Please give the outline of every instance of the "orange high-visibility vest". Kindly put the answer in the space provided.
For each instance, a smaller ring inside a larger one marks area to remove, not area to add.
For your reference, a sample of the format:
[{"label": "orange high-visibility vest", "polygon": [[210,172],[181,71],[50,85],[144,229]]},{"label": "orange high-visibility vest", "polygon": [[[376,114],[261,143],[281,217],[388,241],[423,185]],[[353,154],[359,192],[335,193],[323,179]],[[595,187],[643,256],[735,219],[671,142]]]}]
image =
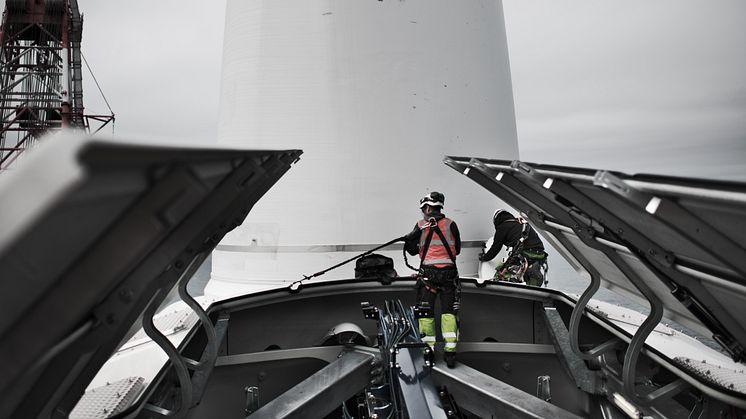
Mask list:
[{"label": "orange high-visibility vest", "polygon": [[437,225],[444,237],[447,243],[444,244],[436,231],[433,231],[432,237],[426,254],[423,255],[424,248],[427,237],[430,233],[431,227],[428,226],[429,222],[423,219],[418,221],[418,226],[421,230],[419,246],[419,254],[423,265],[428,265],[438,267],[454,266],[454,262],[449,256],[445,246],[448,246],[455,259],[456,253],[456,243],[451,231],[451,225],[453,221],[446,217],[437,220]]}]

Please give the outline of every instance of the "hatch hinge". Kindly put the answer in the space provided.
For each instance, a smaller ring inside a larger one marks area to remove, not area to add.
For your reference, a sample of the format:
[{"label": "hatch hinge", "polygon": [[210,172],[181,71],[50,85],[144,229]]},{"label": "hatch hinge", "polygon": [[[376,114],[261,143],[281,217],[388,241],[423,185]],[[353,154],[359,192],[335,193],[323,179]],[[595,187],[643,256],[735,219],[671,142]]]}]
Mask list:
[{"label": "hatch hinge", "polygon": [[[204,386],[217,359],[220,343],[224,339],[227,328],[228,318],[224,315],[218,319],[218,330],[214,325],[202,307],[187,291],[187,285],[192,276],[206,258],[207,254],[203,253],[193,259],[187,267],[173,267],[161,275],[179,276],[177,287],[179,296],[196,314],[205,330],[207,337],[207,344],[200,360],[196,360],[183,356],[170,340],[155,326],[153,318],[165,297],[161,298],[154,297],[143,312],[142,319],[143,328],[146,333],[167,355],[171,362],[178,380],[180,395],[178,405],[175,409],[164,408],[148,402],[144,408],[159,415],[167,417],[181,417],[198,402],[204,390]],[[189,370],[196,371],[192,376]],[[160,294],[168,292],[161,289]]]}]

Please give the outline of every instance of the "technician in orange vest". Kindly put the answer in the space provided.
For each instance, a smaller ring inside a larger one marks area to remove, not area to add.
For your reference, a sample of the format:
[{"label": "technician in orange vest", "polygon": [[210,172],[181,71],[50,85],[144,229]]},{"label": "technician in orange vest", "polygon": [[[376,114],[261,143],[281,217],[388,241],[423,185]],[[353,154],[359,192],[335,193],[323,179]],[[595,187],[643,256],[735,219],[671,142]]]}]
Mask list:
[{"label": "technician in orange vest", "polygon": [[419,318],[419,329],[423,342],[434,348],[436,338],[434,312],[435,297],[440,295],[441,311],[441,330],[445,343],[444,358],[449,368],[454,368],[458,335],[458,321],[457,316],[460,303],[460,283],[456,263],[456,257],[461,251],[461,241],[458,227],[454,221],[446,217],[441,211],[444,205],[444,195],[438,192],[432,192],[420,200],[420,208],[424,217],[419,220],[413,230],[406,237],[405,250],[412,255],[419,254],[421,263],[418,274],[417,289],[417,305],[428,304],[431,310],[430,317]]}]

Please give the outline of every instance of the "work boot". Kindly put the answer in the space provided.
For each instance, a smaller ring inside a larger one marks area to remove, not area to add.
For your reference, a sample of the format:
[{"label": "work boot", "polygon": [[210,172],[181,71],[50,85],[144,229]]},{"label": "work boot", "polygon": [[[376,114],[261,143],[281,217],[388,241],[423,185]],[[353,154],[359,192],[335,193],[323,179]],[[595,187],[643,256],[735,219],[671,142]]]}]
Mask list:
[{"label": "work boot", "polygon": [[455,368],[456,357],[456,353],[454,352],[445,352],[444,355],[444,359],[449,369],[450,368]]}]

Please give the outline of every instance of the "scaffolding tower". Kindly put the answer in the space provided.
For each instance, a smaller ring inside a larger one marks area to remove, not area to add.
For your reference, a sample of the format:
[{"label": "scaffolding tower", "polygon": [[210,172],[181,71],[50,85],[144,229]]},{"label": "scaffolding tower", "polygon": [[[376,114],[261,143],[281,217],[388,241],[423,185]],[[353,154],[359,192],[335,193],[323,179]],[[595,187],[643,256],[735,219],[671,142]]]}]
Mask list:
[{"label": "scaffolding tower", "polygon": [[0,114],[2,118],[0,130],[0,172],[4,171],[26,150],[33,146],[38,139],[50,131],[67,128],[90,131],[89,120],[94,119],[102,124],[99,129],[113,119],[113,115],[84,115],[82,76],[82,56],[80,48],[83,22],[78,7],[77,0],[6,0],[0,32]]}]

